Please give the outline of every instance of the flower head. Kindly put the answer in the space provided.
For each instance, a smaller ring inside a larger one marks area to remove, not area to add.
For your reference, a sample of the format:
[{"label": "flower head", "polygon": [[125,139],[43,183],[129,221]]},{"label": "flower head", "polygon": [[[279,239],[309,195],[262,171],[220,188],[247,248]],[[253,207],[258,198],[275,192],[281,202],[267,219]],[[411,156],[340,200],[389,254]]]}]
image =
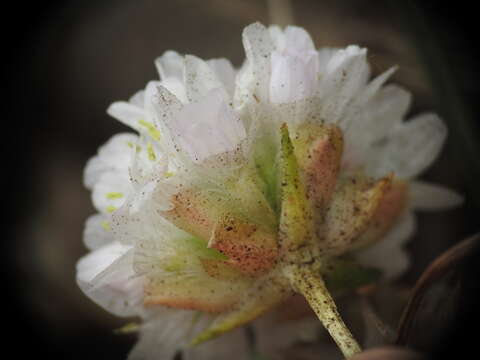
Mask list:
[{"label": "flower head", "polygon": [[[299,27],[267,28],[257,23],[244,28],[243,39],[247,59],[238,71],[225,59],[203,60],[169,51],[155,61],[161,80],[151,82],[127,102],[115,102],[107,112],[138,132],[115,135],[88,163],[85,172],[85,185],[92,190],[93,203],[99,212],[87,221],[84,240],[91,252],[78,262],[77,277],[80,286],[89,297],[116,315],[142,317],[140,340],[132,354],[133,359],[159,355],[168,360],[183,344],[202,342],[239,327],[280,304],[297,292],[303,293],[322,321],[329,323],[327,315],[336,311],[324,284],[332,291],[351,289],[376,280],[378,276],[395,277],[404,271],[408,263],[401,246],[414,229],[412,210],[444,208],[459,203],[458,196],[442,187],[412,180],[436,159],[446,136],[446,128],[435,114],[426,114],[405,121],[410,101],[410,93],[395,85],[385,85],[394,68],[371,80],[366,50],[355,45],[343,49],[323,48],[317,50],[307,32]],[[336,323],[338,335],[347,336],[345,328]],[[356,344],[340,344],[344,351]],[[319,299],[328,306],[316,309]],[[234,332],[222,336],[242,336]]]}]

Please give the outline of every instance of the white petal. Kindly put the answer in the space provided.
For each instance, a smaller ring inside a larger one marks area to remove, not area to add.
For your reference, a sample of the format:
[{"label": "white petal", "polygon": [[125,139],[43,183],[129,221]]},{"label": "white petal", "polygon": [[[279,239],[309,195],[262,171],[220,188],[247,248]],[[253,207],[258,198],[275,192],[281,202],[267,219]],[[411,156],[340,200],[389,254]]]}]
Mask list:
[{"label": "white petal", "polygon": [[140,132],[142,127],[139,125],[139,121],[143,119],[144,120],[146,119],[146,115],[144,109],[138,106],[128,102],[121,101],[115,102],[108,107],[107,113],[124,124]]},{"label": "white petal", "polygon": [[197,311],[189,311],[177,309],[172,309],[164,307],[156,307],[142,325],[139,336],[139,340],[129,355],[128,360],[172,360],[177,352],[187,344],[189,332],[195,325],[195,321],[198,317]]},{"label": "white petal", "polygon": [[285,30],[285,50],[290,52],[294,52],[300,55],[303,54],[309,54],[314,52],[316,56],[315,46],[314,43],[309,34],[306,30],[300,27],[294,26],[287,26]]},{"label": "white petal", "polygon": [[283,55],[278,52],[273,52],[271,56],[271,71],[270,86],[269,90],[270,94],[270,100],[274,103],[284,103],[291,102],[312,96],[315,90],[317,77],[317,58],[316,53],[305,53],[298,56],[287,55]]},{"label": "white petal", "polygon": [[352,108],[350,123],[344,134],[345,138],[344,165],[355,169],[363,166],[368,159],[377,157],[379,151],[374,146],[376,142],[386,138],[396,126],[402,122],[403,118],[409,107],[411,98],[410,93],[395,85],[390,85],[381,89],[368,103],[364,105],[360,113]]},{"label": "white petal", "polygon": [[187,349],[182,352],[184,360],[247,360],[249,357],[248,346],[244,327],[226,333],[212,340]]},{"label": "white petal", "polygon": [[410,193],[410,206],[415,209],[428,211],[431,210],[442,210],[447,209],[461,205],[463,202],[463,197],[454,191],[440,185],[418,181],[411,182],[409,187]]},{"label": "white petal", "polygon": [[[135,146],[136,149],[130,162],[131,164],[128,175],[132,183],[138,188],[138,185],[143,186],[148,182],[157,179],[163,178],[168,168],[168,160],[159,142],[153,141],[149,138],[142,136]],[[162,140],[163,136],[159,139]]]},{"label": "white petal", "polygon": [[322,116],[326,121],[335,123],[339,121],[347,105],[363,86],[365,86],[370,75],[370,68],[366,59],[366,50],[353,45],[335,52],[328,63],[324,74],[320,79],[318,91],[320,97],[324,98],[324,108],[322,112]]},{"label": "white petal", "polygon": [[166,124],[169,128],[173,138],[180,148],[184,150],[191,158],[195,162],[200,162],[210,156],[219,154],[230,151],[235,150],[237,146],[246,135],[242,124],[239,118],[231,108],[224,102],[222,93],[218,90],[214,90],[200,102],[186,105],[173,119]]},{"label": "white petal", "polygon": [[178,79],[178,78],[171,77],[165,79],[160,82],[160,84],[173,94],[183,103],[188,103],[189,101],[187,95],[187,91],[184,83],[183,80]]},{"label": "white petal", "polygon": [[158,86],[160,86],[162,82],[158,81],[149,81],[146,86],[145,88],[144,105],[143,107],[145,111],[145,119],[149,121],[151,121],[151,108],[152,98],[156,95]]},{"label": "white petal", "polygon": [[84,183],[87,188],[92,189],[95,183],[97,183],[103,173],[111,171],[127,171],[130,164],[131,155],[133,146],[138,140],[138,136],[126,133],[122,133],[114,136],[105,144],[100,148],[97,155],[93,157],[88,161],[84,171]]},{"label": "white petal", "polygon": [[141,90],[137,92],[129,99],[129,103],[138,107],[143,107],[145,99],[145,91],[143,90]]},{"label": "white petal", "polygon": [[340,51],[339,50],[338,48],[332,48],[324,47],[322,48],[321,48],[317,51],[318,57],[319,70],[320,74],[326,73],[325,72],[327,68],[327,65],[330,61],[336,52]]},{"label": "white petal", "polygon": [[376,133],[376,139],[384,136],[402,120],[406,114],[410,106],[411,100],[411,94],[401,87],[394,85],[388,85],[379,91],[375,97],[374,97],[369,105],[369,115],[373,118],[372,123],[372,129],[377,126]]},{"label": "white petal", "polygon": [[285,35],[283,30],[277,25],[270,25],[268,28],[269,35],[273,42],[276,50],[283,50],[285,47]]},{"label": "white petal", "polygon": [[159,144],[163,152],[168,157],[169,162],[180,168],[183,167],[186,156],[174,141],[170,128],[182,110],[184,106],[180,100],[176,96],[163,86],[158,86],[156,94],[151,98],[155,125],[160,129],[162,136],[161,140]]},{"label": "white petal", "polygon": [[184,78],[187,96],[190,102],[197,102],[209,94],[209,92],[215,89],[220,89],[222,92],[226,101],[228,101],[228,95],[222,83],[209,65],[204,61],[197,57],[190,55],[185,55],[185,69]]},{"label": "white petal", "polygon": [[217,77],[221,82],[231,98],[233,98],[234,89],[235,85],[235,80],[236,72],[233,66],[229,60],[222,58],[217,59],[211,59],[206,62],[209,66],[215,73]]},{"label": "white petal", "polygon": [[268,90],[270,74],[270,55],[274,48],[274,44],[267,29],[261,23],[255,23],[246,27],[243,32],[242,37],[248,63],[248,70],[243,74],[250,78],[251,84],[253,88],[253,92],[260,100],[268,100]]},{"label": "white petal", "polygon": [[395,225],[385,237],[377,243],[363,250],[356,252],[354,256],[363,265],[380,269],[386,279],[392,279],[402,275],[409,265],[409,258],[404,248],[405,243],[407,242],[414,232],[416,227],[416,221],[412,211],[406,211],[401,217]]},{"label": "white petal", "polygon": [[155,64],[159,73],[161,79],[164,80],[168,78],[175,78],[179,80],[183,80],[184,57],[180,55],[176,52],[171,50],[164,53],[164,54],[155,60]]},{"label": "white petal", "polygon": [[367,166],[367,171],[375,175],[382,176],[392,171],[399,177],[406,179],[412,178],[418,175],[429,166],[431,165],[438,155],[442,147],[447,135],[447,130],[441,119],[435,114],[423,114],[402,124],[396,128],[386,140],[371,149],[376,156]]},{"label": "white petal", "polygon": [[103,214],[96,214],[89,217],[86,222],[85,226],[84,235],[84,242],[86,246],[89,250],[94,250],[99,248],[115,240],[114,239],[110,226],[110,218]]},{"label": "white petal", "polygon": [[132,190],[128,171],[110,171],[102,174],[97,182],[96,182],[92,192],[92,201],[97,210],[103,213],[109,213],[121,207],[125,200]]},{"label": "white petal", "polygon": [[138,313],[138,306],[140,305],[143,294],[143,280],[135,276],[133,268],[133,258],[132,247],[121,244],[115,241],[96,250],[81,258],[77,264],[77,282],[81,289],[95,302],[110,312],[118,316],[131,316]]},{"label": "white petal", "polygon": [[385,83],[394,73],[397,69],[397,67],[391,67],[391,68],[379,75],[375,78],[358,94],[357,99],[353,103],[354,106],[359,106],[357,105],[363,106],[376,95],[380,92],[382,87]]},{"label": "white petal", "polygon": [[273,25],[268,28],[269,35],[275,46],[275,51],[282,53],[287,53],[293,55],[300,55],[314,52],[316,56],[315,44],[306,30],[300,27],[294,26],[287,26],[284,31],[279,26]]}]

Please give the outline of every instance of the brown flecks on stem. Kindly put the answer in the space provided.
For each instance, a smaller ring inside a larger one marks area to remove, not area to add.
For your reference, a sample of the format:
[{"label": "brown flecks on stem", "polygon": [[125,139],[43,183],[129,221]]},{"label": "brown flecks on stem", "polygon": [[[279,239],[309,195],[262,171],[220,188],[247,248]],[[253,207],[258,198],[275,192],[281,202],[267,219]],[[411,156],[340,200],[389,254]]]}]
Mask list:
[{"label": "brown flecks on stem", "polygon": [[293,287],[304,296],[320,320],[332,337],[346,358],[348,358],[361,351],[360,347],[343,321],[331,296],[324,283],[323,279],[317,274],[312,271],[310,267],[304,266],[291,266],[285,271]]}]

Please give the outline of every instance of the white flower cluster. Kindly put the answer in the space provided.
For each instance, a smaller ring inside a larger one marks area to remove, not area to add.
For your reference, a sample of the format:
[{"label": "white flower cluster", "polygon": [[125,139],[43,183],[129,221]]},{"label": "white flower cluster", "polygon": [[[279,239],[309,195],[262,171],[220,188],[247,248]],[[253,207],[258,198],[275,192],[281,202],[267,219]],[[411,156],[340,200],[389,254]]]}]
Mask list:
[{"label": "white flower cluster", "polygon": [[[424,114],[405,120],[410,103],[410,93],[396,85],[385,85],[394,68],[371,80],[366,49],[355,46],[316,49],[308,33],[302,28],[290,26],[283,30],[275,26],[267,28],[257,23],[246,27],[242,36],[247,60],[237,71],[227,59],[202,60],[194,56],[168,51],[155,61],[161,80],[150,82],[127,102],[115,102],[108,109],[109,114],[137,132],[114,135],[87,164],[84,179],[98,213],[87,220],[84,241],[90,251],[77,265],[77,280],[83,291],[102,307],[119,316],[141,316],[140,341],[131,354],[131,358],[171,358],[185,341],[239,301],[240,296],[249,296],[260,288],[259,281],[267,281],[263,271],[272,267],[277,258],[269,252],[271,229],[278,227],[279,205],[276,173],[281,125],[287,125],[295,146],[295,135],[299,144],[319,127],[334,126],[341,130],[343,150],[335,178],[345,179],[360,173],[362,178],[379,179],[390,174],[396,182],[382,213],[388,226],[382,227],[371,246],[354,248],[351,253],[360,264],[381,269],[386,278],[396,277],[408,267],[408,259],[401,247],[415,229],[413,210],[435,210],[457,205],[461,200],[459,196],[443,187],[414,180],[439,154],[447,134],[445,126],[435,114]],[[241,358],[247,352],[243,332],[234,331],[210,342],[184,351],[187,359],[222,359],[234,352]],[[247,236],[255,241],[249,262],[241,257],[246,254],[237,248],[236,237]],[[348,217],[350,213],[343,208],[334,218]],[[289,326],[291,340],[299,329]],[[326,176],[319,168],[315,176]],[[223,267],[228,258],[232,266]],[[237,218],[248,219],[247,224]]]}]

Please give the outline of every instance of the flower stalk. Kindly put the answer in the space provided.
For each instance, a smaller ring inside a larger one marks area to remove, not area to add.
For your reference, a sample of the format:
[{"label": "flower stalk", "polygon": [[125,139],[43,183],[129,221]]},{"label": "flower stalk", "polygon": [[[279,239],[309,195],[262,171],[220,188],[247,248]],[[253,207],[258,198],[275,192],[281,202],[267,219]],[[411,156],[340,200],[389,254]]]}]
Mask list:
[{"label": "flower stalk", "polygon": [[319,319],[332,337],[343,354],[347,359],[360,352],[361,348],[344,322],[337,309],[336,305],[329,292],[321,276],[312,270],[312,267],[305,265],[293,265],[287,268],[285,272],[295,290],[304,296]]}]

